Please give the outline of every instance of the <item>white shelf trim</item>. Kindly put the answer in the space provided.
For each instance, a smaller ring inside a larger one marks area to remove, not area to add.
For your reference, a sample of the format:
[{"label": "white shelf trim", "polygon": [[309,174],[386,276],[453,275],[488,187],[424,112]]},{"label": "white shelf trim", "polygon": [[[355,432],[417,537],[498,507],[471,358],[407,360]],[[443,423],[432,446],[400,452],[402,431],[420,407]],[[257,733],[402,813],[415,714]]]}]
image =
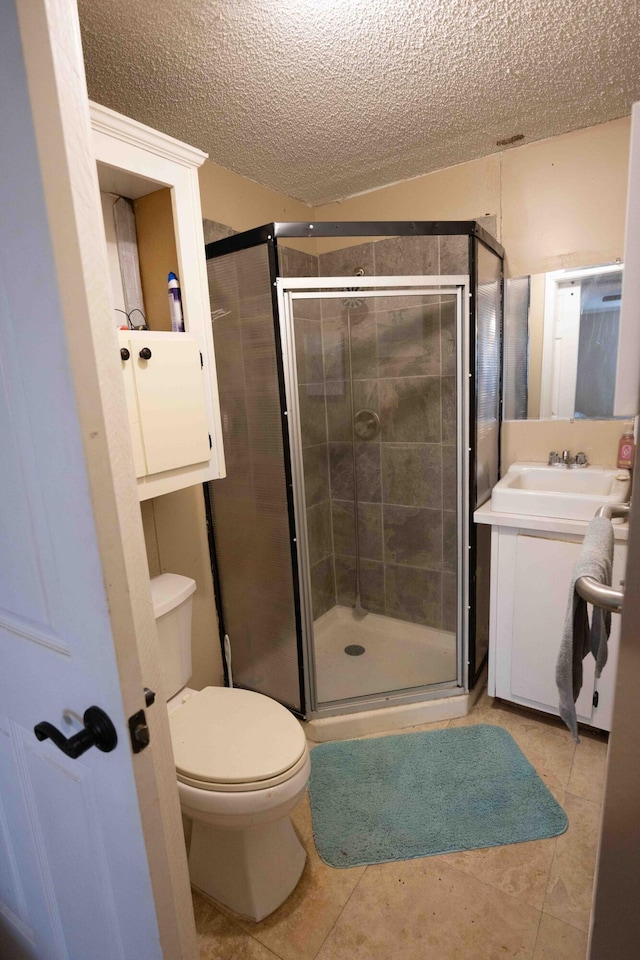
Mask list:
[{"label": "white shelf trim", "polygon": [[92,127],[94,131],[105,134],[133,146],[141,148],[148,152],[190,168],[198,168],[209,156],[200,150],[96,103],[91,100],[89,104]]}]

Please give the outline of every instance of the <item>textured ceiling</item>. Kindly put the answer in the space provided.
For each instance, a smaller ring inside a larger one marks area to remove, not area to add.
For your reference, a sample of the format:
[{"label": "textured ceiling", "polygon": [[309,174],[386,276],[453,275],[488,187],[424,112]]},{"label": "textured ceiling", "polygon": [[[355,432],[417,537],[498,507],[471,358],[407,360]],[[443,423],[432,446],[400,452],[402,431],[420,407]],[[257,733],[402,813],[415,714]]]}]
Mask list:
[{"label": "textured ceiling", "polygon": [[624,116],[640,97],[639,0],[78,0],[90,98],[204,150],[217,163],[290,196],[316,205],[498,151],[497,143],[523,134],[520,144]]}]

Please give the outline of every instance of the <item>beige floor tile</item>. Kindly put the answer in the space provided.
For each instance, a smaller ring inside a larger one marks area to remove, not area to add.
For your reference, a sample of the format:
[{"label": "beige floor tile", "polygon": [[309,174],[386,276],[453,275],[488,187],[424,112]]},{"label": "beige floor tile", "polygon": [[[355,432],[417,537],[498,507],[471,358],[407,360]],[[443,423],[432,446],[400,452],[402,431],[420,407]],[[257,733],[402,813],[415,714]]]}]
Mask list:
[{"label": "beige floor tile", "polygon": [[598,803],[602,803],[606,771],[607,744],[605,739],[586,735],[581,730],[580,735],[580,742],[576,747],[567,791],[572,794]]},{"label": "beige floor tile", "polygon": [[275,955],[201,897],[194,892],[193,897],[200,960],[275,960]]},{"label": "beige floor tile", "polygon": [[543,914],[532,960],[585,960],[587,948],[587,934],[560,921],[550,916]]},{"label": "beige floor tile", "polygon": [[446,863],[541,911],[544,902],[557,838],[539,840],[449,854],[444,858]]},{"label": "beige floor tile", "polygon": [[353,739],[369,739],[377,737],[385,737],[397,735],[403,735],[413,733],[434,731],[447,728],[450,724],[450,720],[442,720],[418,725],[397,730],[392,730],[369,734]]},{"label": "beige floor tile", "polygon": [[[379,738],[418,732],[444,729],[448,727],[451,721],[447,720],[436,721],[399,729],[393,729],[373,732],[354,737],[349,737],[344,739],[350,740]],[[307,744],[310,750],[317,746],[322,745],[318,742],[307,740]]]},{"label": "beige floor tile", "polygon": [[565,809],[569,818],[569,830],[557,839],[543,911],[548,914],[585,932],[588,930],[600,821],[601,807],[597,803],[567,794],[565,800]]},{"label": "beige floor tile", "polygon": [[483,694],[477,704],[466,717],[455,719],[450,722],[450,727],[487,723],[501,726],[509,732],[539,775],[559,802],[561,802],[569,780],[576,745],[567,729],[554,719],[516,708]]},{"label": "beige floor tile", "polygon": [[369,867],[318,955],[317,960],[389,960],[494,960],[500,956],[512,960],[528,960],[532,957],[540,916],[538,911],[444,863],[443,858],[426,858]]},{"label": "beige floor tile", "polygon": [[275,913],[258,924],[250,923],[193,895],[202,960],[334,960],[491,960],[501,957],[528,960],[584,960],[599,823],[606,745],[597,735],[583,734],[577,750],[568,732],[557,723],[488,698],[485,694],[468,717],[378,734],[384,736],[479,723],[498,724],[508,730],[570,816],[570,831],[558,838],[376,866],[337,870],[323,864],[315,851],[308,798],[298,806],[293,818],[309,857],[303,876],[292,896]]},{"label": "beige floor tile", "polygon": [[313,960],[365,870],[365,866],[338,870],[324,864],[318,856],[313,839],[310,807],[307,795],[295,809],[292,819],[308,855],[307,863],[300,881],[294,891],[281,907],[261,922],[255,923],[234,917],[234,921],[254,938],[284,960]]}]

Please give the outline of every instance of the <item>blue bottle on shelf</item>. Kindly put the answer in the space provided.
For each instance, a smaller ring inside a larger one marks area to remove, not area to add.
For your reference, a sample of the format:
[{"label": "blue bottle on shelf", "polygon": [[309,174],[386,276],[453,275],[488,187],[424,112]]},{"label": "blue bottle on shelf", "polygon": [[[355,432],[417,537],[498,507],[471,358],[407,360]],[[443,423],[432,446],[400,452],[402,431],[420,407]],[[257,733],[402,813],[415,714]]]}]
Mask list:
[{"label": "blue bottle on shelf", "polygon": [[185,329],[182,309],[181,294],[179,282],[175,273],[171,272],[168,275],[168,290],[169,306],[171,322],[171,328],[173,332],[184,332]]}]

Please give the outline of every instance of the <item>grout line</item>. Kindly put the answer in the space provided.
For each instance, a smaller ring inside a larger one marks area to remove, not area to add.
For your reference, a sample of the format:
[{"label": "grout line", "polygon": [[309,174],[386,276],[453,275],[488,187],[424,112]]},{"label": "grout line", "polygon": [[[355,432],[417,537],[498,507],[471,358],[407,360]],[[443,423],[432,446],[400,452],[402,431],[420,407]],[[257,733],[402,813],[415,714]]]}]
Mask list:
[{"label": "grout line", "polygon": [[602,810],[603,805],[603,801],[594,800],[588,797],[583,796],[574,792],[565,789],[565,798],[570,797],[575,800],[587,803],[599,808]]},{"label": "grout line", "polygon": [[345,910],[370,866],[366,866],[362,874],[358,879],[351,892],[323,941],[318,950],[314,955],[313,960],[318,957],[342,916]]},{"label": "grout line", "polygon": [[543,911],[540,909],[537,927],[534,941],[533,946],[533,950],[531,956],[535,957],[540,931],[543,915]]},{"label": "grout line", "polygon": [[[228,912],[229,908],[223,908],[222,905],[218,905],[214,900],[199,890],[194,891],[198,897],[210,906],[218,916],[228,921],[237,933],[244,938],[248,938],[256,942],[262,948],[278,960],[283,960],[283,958],[268,947],[248,930],[245,929],[234,915],[232,911]],[[196,929],[196,935],[199,948],[202,934]],[[214,941],[218,942],[219,938],[216,936]]]},{"label": "grout line", "polygon": [[235,924],[238,928],[243,933],[253,941],[257,943],[261,949],[261,951],[265,951],[276,960],[283,960],[281,955],[272,950],[250,932],[245,930],[241,927],[239,925]]},{"label": "grout line", "polygon": [[[445,861],[448,868],[462,874],[466,877],[476,881],[501,894],[521,905],[537,911],[541,916],[544,911],[543,907],[536,907],[507,890],[473,873],[468,872],[458,865]],[[456,853],[474,853],[475,849],[479,850],[493,850],[498,849],[502,846],[517,846],[521,844],[506,844],[485,848],[475,848],[444,854],[435,855],[436,857],[445,858],[456,855]],[[537,843],[549,840],[557,841],[558,837],[549,837],[531,841],[523,841],[527,843]],[[554,853],[549,870],[549,876],[551,873],[551,866],[555,857],[555,847]]]},{"label": "grout line", "polygon": [[578,745],[574,743],[574,750],[567,780],[567,784],[565,788],[565,795],[568,791],[568,787],[572,776],[576,758],[577,752],[577,747]]},{"label": "grout line", "polygon": [[[565,925],[571,929],[581,933],[587,940],[589,935],[588,929],[586,930],[568,921],[548,912],[543,909],[541,914],[544,916],[549,917],[558,922]],[[590,909],[589,920],[591,919],[591,911]]]},{"label": "grout line", "polygon": [[[541,911],[542,913],[546,912],[544,908],[547,901],[547,897],[549,893],[550,885],[557,852],[557,843],[558,837],[556,837],[551,861],[544,894]],[[563,799],[563,804],[564,804],[566,797],[566,789]],[[563,811],[565,807],[561,804]],[[569,825],[567,829],[570,827],[570,822]]]}]

